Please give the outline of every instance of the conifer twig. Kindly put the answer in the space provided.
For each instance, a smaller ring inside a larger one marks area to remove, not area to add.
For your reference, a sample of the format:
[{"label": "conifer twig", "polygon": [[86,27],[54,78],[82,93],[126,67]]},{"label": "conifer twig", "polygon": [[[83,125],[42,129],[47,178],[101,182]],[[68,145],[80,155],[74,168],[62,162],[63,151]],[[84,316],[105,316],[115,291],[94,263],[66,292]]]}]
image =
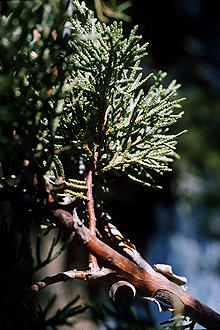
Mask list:
[{"label": "conifer twig", "polygon": [[89,280],[93,279],[94,280],[100,280],[110,284],[115,281],[119,278],[121,279],[114,270],[103,267],[99,270],[95,269],[91,270],[91,269],[84,271],[79,271],[76,269],[63,272],[60,272],[52,276],[47,276],[43,279],[40,281],[34,283],[27,291],[25,296],[24,301],[27,304],[30,299],[42,289],[43,289],[50,285],[55,284],[59,282],[64,282],[75,279]]},{"label": "conifer twig", "polygon": [[87,273],[86,271],[78,271],[75,269],[73,270],[67,271],[65,272],[61,272],[53,276],[47,276],[41,281],[35,283],[29,288],[25,297],[24,302],[26,303],[40,290],[46,287],[46,286],[60,282],[65,282],[69,280],[76,279],[86,279]]},{"label": "conifer twig", "polygon": [[105,23],[109,23],[109,19],[105,16],[103,14],[103,9],[104,5],[102,0],[94,0],[95,7],[98,19],[101,21]]},{"label": "conifer twig", "polygon": [[[92,235],[96,236],[96,219],[94,207],[94,202],[92,189],[93,181],[93,172],[94,171],[90,170],[87,176],[86,183],[88,189],[86,195],[86,196],[88,200],[87,205],[87,209],[89,217],[89,229]],[[90,254],[89,255],[89,267],[92,269],[96,269],[98,270],[99,268],[96,257],[94,255]],[[96,167],[96,163],[98,154],[96,153],[95,152],[94,167],[95,169]]]}]

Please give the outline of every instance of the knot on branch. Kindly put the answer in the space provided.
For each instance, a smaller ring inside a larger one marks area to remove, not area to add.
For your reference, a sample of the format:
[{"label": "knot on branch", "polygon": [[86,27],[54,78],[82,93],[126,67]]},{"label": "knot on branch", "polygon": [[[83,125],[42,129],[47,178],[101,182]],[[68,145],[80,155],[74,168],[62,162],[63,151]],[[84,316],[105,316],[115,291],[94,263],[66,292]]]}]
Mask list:
[{"label": "knot on branch", "polygon": [[122,295],[126,297],[128,301],[132,301],[135,297],[136,293],[136,288],[130,283],[126,281],[122,280],[121,280],[112,284],[112,285],[109,290],[109,297],[111,300],[116,301],[118,296]]},{"label": "knot on branch", "polygon": [[83,244],[87,244],[89,241],[89,230],[84,226],[82,221],[79,218],[76,209],[74,209],[72,219],[73,223],[73,227],[77,235],[82,243]]}]

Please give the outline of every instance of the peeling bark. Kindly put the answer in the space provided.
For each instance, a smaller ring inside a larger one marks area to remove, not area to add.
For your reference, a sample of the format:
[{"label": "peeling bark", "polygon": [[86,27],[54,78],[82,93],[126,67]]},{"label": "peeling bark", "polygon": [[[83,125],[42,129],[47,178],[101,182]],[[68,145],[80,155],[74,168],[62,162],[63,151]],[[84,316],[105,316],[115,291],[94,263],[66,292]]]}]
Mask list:
[{"label": "peeling bark", "polygon": [[[75,212],[74,213],[73,217],[69,212],[67,224],[68,230],[72,220],[72,228],[75,230],[79,240],[79,243],[107,267],[114,270],[125,279],[134,285],[137,291],[140,296],[153,298],[161,301],[166,304],[172,309],[183,314],[183,315],[188,316],[196,322],[208,329],[220,329],[220,315],[184,290],[176,284],[172,282],[159,272],[157,272],[149,265],[150,272],[148,272],[104,243],[91,233],[82,223]],[[58,219],[62,219],[63,210],[59,209],[55,211]],[[65,210],[65,217],[67,217],[67,213]]]}]

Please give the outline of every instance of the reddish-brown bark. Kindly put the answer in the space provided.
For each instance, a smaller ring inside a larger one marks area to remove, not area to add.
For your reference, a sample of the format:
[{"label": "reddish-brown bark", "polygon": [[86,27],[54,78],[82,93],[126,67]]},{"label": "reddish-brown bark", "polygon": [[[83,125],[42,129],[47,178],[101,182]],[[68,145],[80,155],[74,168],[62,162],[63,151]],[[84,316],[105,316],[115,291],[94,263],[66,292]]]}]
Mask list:
[{"label": "reddish-brown bark", "polygon": [[[94,204],[92,188],[93,183],[93,175],[92,170],[90,170],[87,176],[86,183],[88,189],[86,195],[87,199],[88,197],[87,208],[89,219],[89,229],[91,234],[95,236],[96,234],[96,218],[94,208]],[[99,269],[96,257],[92,254],[89,254],[89,267],[93,268],[94,269]],[[96,159],[94,162],[94,168],[96,165]]]},{"label": "reddish-brown bark", "polygon": [[[164,276],[151,268],[151,272],[147,272],[127,258],[122,255],[104,243],[95,236],[81,223],[74,222],[73,216],[64,210],[59,209],[53,212],[57,219],[65,218],[67,221],[67,227],[69,231],[71,229],[76,231],[79,241],[82,245],[85,248],[99,260],[109,268],[114,270],[129,282],[135,286],[139,295],[143,297],[151,297],[159,300],[180,312],[184,315],[188,316],[201,325],[209,329],[220,329],[220,315],[185,291],[181,287],[170,281]],[[65,223],[64,219],[61,223]],[[58,225],[60,220],[59,219],[57,223]],[[72,220],[72,225],[70,226]]]},{"label": "reddish-brown bark", "polygon": [[[220,315],[185,291],[180,287],[155,270],[146,263],[147,267],[140,266],[116,251],[95,236],[96,224],[92,187],[92,171],[90,171],[87,177],[87,185],[88,189],[87,196],[88,200],[87,209],[89,217],[89,229],[84,226],[82,221],[78,217],[75,211],[73,215],[63,209],[61,205],[50,203],[49,200],[45,209],[47,217],[55,223],[64,231],[70,235],[74,230],[78,239],[78,243],[82,245],[90,254],[90,266],[91,272],[95,271],[100,272],[97,261],[97,259],[105,265],[111,270],[113,270],[136,288],[137,292],[140,296],[158,300],[164,303],[177,312],[181,312],[184,315],[188,316],[196,322],[208,329],[220,329]],[[74,278],[87,278],[90,272],[82,272],[74,271],[73,276],[67,272],[58,274],[51,277],[47,277],[42,281],[32,286],[30,293],[31,296],[41,288],[61,280],[68,280]]]}]

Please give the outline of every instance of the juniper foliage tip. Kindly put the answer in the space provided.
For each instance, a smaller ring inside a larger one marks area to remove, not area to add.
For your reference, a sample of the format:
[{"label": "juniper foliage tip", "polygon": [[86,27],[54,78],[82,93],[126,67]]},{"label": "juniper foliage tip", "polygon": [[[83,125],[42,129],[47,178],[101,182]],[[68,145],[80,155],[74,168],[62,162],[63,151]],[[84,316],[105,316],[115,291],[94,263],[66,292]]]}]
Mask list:
[{"label": "juniper foliage tip", "polygon": [[167,74],[159,70],[157,75],[150,73],[143,79],[142,69],[140,65],[141,59],[147,55],[146,49],[148,44],[140,45],[141,36],[137,36],[137,25],[133,28],[128,38],[124,38],[122,23],[114,21],[110,26],[100,22],[94,17],[94,13],[86,7],[85,3],[74,0],[73,4],[77,10],[74,17],[70,18],[72,25],[72,35],[69,47],[70,56],[66,62],[69,74],[68,83],[72,88],[67,95],[57,134],[63,137],[63,142],[66,146],[71,143],[85,154],[85,144],[91,152],[84,156],[88,159],[97,150],[99,154],[97,164],[97,175],[113,169],[123,171],[132,179],[145,185],[151,186],[152,176],[153,171],[162,174],[170,169],[169,163],[179,155],[175,151],[178,137],[184,133],[170,134],[168,129],[182,116],[184,112],[174,113],[174,109],[180,107],[180,103],[183,99],[176,99],[177,90],[180,86],[174,79],[167,88],[163,86],[163,80]]}]

